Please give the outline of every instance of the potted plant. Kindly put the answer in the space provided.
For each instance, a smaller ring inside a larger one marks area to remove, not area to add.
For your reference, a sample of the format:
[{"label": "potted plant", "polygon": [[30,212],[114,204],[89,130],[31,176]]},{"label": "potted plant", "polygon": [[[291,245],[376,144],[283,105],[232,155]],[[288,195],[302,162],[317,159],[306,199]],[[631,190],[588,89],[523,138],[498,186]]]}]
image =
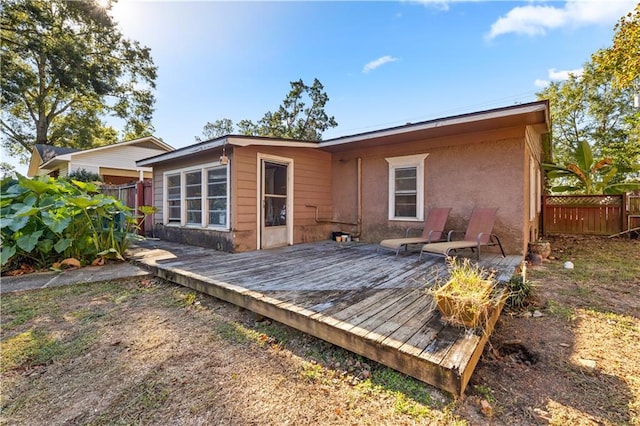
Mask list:
[{"label": "potted plant", "polygon": [[461,261],[454,258],[448,258],[447,263],[449,267],[449,278],[444,284],[430,290],[435,302],[445,321],[455,325],[473,328],[483,326],[496,302],[494,274],[487,271],[466,257]]}]

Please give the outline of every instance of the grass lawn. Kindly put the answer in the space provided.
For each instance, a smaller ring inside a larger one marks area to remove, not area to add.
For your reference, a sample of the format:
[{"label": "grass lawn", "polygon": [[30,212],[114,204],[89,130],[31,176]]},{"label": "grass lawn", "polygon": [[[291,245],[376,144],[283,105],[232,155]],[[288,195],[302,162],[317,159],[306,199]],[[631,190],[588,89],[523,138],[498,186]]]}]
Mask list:
[{"label": "grass lawn", "polygon": [[[254,316],[229,304],[167,282],[147,279],[69,286],[1,296],[0,424],[226,424],[235,425],[258,424],[346,424],[379,425],[426,424],[459,425],[470,424],[640,424],[640,244],[637,240],[563,237],[551,239],[554,260],[527,272],[535,285],[534,297],[524,311],[503,313],[463,400],[454,400],[446,393],[356,355],[272,321],[256,321]],[[575,270],[562,269],[564,260],[572,260]]]}]

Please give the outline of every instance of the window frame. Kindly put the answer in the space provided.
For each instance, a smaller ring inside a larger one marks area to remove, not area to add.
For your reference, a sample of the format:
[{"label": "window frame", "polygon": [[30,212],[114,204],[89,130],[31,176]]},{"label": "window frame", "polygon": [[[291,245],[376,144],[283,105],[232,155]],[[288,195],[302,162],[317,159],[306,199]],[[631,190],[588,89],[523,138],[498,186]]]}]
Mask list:
[{"label": "window frame", "polygon": [[[163,187],[164,193],[164,214],[163,223],[166,224],[180,225],[182,222],[182,177],[181,173],[172,173],[164,173],[164,183]],[[169,199],[169,179],[178,176],[179,181],[177,186],[173,186],[170,188],[178,188],[179,192],[178,197]],[[170,213],[173,207],[175,210],[175,205],[173,206],[168,203],[176,201],[178,202],[177,206],[179,211],[178,217],[172,217]]]},{"label": "window frame", "polygon": [[[429,153],[385,158],[388,164],[388,220],[393,221],[403,221],[416,222],[424,220],[424,166],[425,160]],[[396,202],[396,169],[408,169],[411,168],[416,168],[416,217],[396,216],[395,212]]]},{"label": "window frame", "polygon": [[[230,161],[223,165],[219,162],[213,162],[200,165],[168,170],[163,173],[163,224],[166,226],[196,228],[207,229],[230,232]],[[225,201],[226,209],[225,224],[223,225],[209,223],[209,202],[210,198],[208,195],[209,188],[208,175],[209,170],[225,168],[225,174],[226,194]],[[187,196],[186,174],[200,172],[200,203],[201,223],[188,223],[187,210],[187,201],[195,199]],[[168,182],[169,177],[180,175],[180,196],[179,200],[180,208],[180,221],[170,220],[169,215]]]}]

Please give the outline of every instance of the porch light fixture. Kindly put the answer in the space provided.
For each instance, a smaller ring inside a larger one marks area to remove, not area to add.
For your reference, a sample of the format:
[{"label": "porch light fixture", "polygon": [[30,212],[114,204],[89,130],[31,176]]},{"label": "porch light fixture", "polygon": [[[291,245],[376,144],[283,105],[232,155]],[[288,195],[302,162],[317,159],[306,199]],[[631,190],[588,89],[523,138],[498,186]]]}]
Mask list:
[{"label": "porch light fixture", "polygon": [[227,143],[225,139],[225,142],[223,146],[223,149],[222,154],[219,161],[221,165],[227,165],[229,161],[228,155],[227,157],[226,153],[226,147]]}]

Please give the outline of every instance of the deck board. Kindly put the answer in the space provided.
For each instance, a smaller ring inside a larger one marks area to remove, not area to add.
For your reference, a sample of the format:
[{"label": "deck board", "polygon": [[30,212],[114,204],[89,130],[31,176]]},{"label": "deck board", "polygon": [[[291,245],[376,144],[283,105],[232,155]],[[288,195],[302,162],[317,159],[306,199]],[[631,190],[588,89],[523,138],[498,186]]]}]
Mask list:
[{"label": "deck board", "polygon": [[[477,363],[488,336],[475,334],[445,324],[425,288],[447,277],[447,268],[442,258],[428,256],[419,261],[417,253],[409,252],[396,256],[373,245],[327,241],[245,253],[233,254],[161,241],[142,241],[131,248],[132,260],[161,277],[230,302],[298,329],[393,368],[457,395],[462,394]],[[495,272],[499,279],[508,280],[522,260],[521,255],[503,258],[492,253],[482,253],[480,265]],[[490,329],[496,321],[501,309],[501,304],[491,319]]]}]

